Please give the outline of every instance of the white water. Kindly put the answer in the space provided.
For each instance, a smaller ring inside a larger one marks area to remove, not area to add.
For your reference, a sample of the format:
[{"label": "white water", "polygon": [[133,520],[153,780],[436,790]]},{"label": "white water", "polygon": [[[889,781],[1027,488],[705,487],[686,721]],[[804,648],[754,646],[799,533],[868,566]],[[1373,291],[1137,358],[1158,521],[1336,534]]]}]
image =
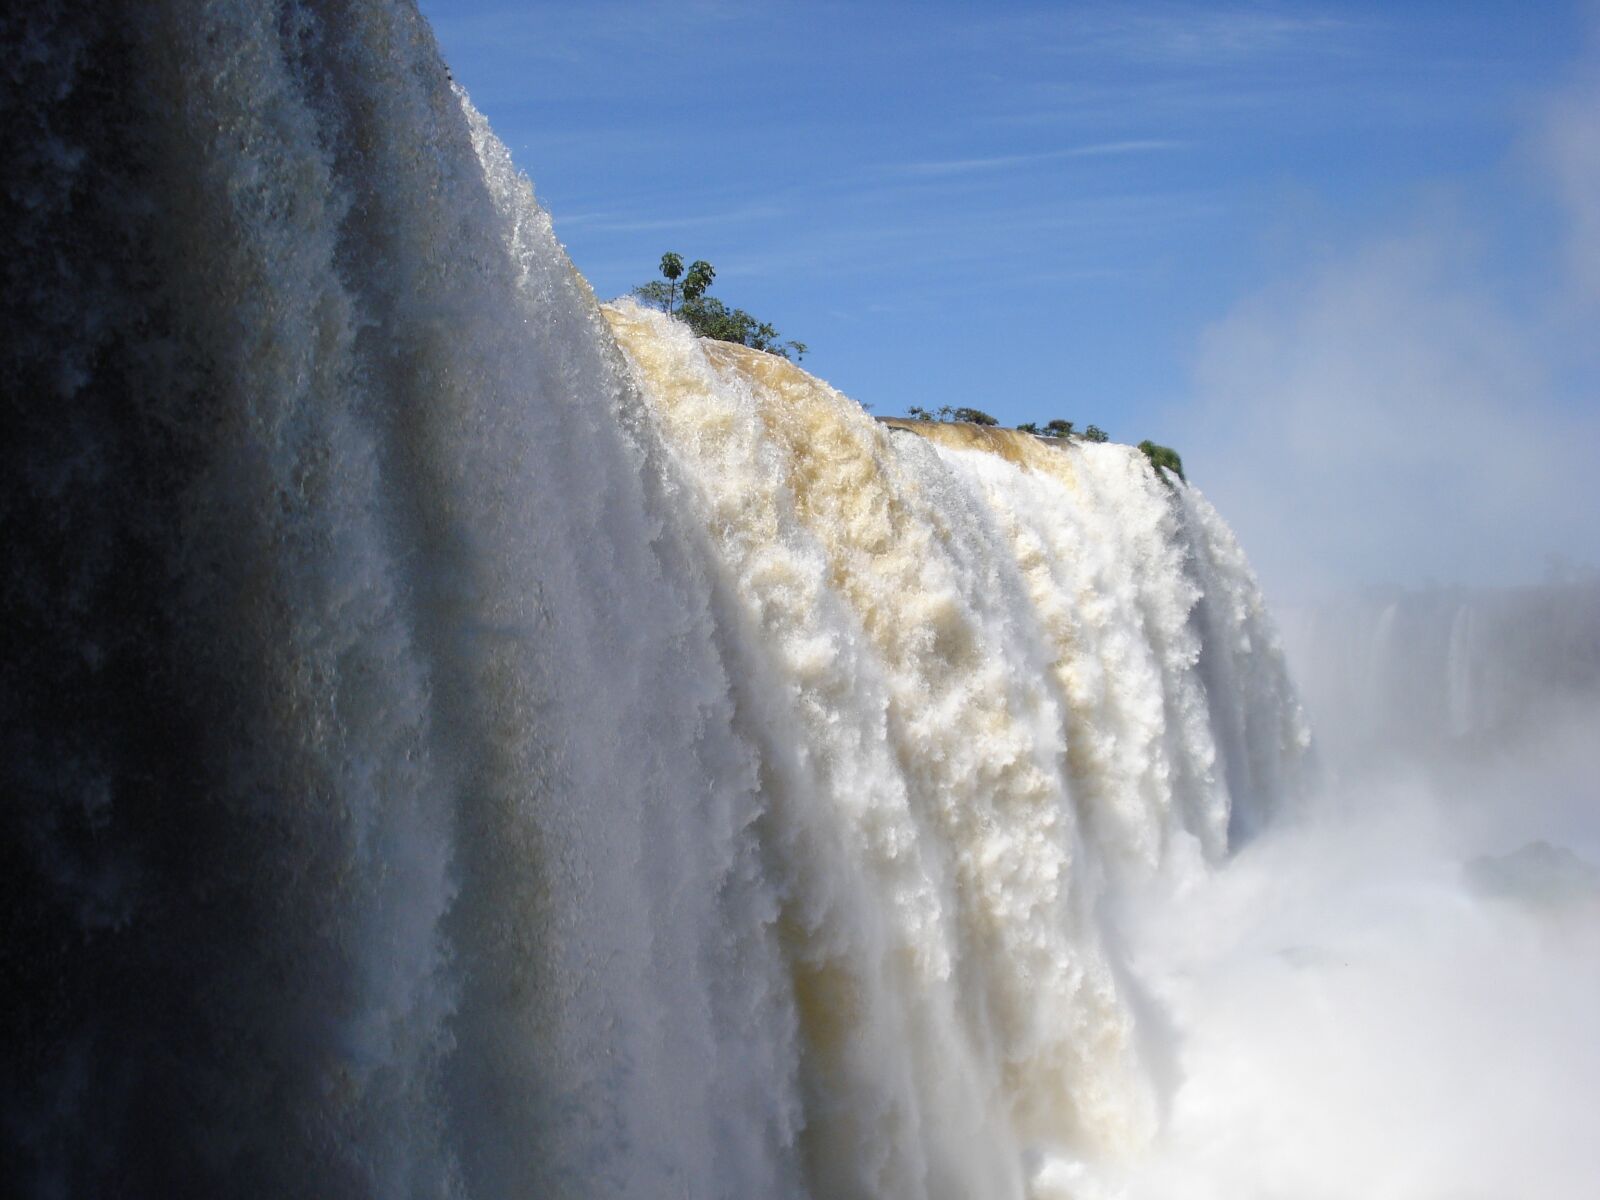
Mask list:
[{"label": "white water", "polygon": [[[697,339],[657,312],[597,305],[503,147],[444,75],[426,29],[408,5],[151,4],[107,15],[41,8],[22,23],[15,107],[36,148],[8,177],[18,347],[7,388],[42,397],[4,494],[18,534],[8,597],[31,644],[7,693],[9,935],[29,964],[3,1116],[27,1194],[729,1197],[1017,1198],[1250,1191],[1249,1154],[1212,1161],[1210,1115],[1267,1092],[1218,1084],[1206,1034],[1232,1026],[1187,999],[1182,979],[1209,978],[1263,861],[1269,878],[1305,804],[1309,732],[1244,553],[1197,489],[1161,482],[1136,451],[950,426],[893,427],[781,359]],[[109,78],[119,105],[72,107]]]},{"label": "white water", "polygon": [[828,1097],[825,1122],[808,1119],[803,1144],[814,1183],[823,1194],[1010,1195],[1050,1156],[1134,1153],[1153,1137],[1159,1104],[1126,987],[1096,911],[1105,886],[1195,871],[1224,854],[1231,793],[1218,760],[1195,626],[1196,568],[1216,589],[1232,640],[1212,656],[1275,681],[1214,706],[1262,709],[1251,728],[1226,727],[1246,754],[1293,772],[1305,738],[1246,568],[1223,528],[1197,496],[1186,510],[1126,446],[1047,448],[1022,435],[935,428],[935,442],[873,422],[856,404],[783,361],[739,348],[703,344],[663,316],[623,303],[609,314],[685,477],[685,505],[700,513],[774,682],[774,726],[794,740],[801,773],[769,793],[798,917],[784,937],[800,1000],[803,1093],[814,1108]]}]

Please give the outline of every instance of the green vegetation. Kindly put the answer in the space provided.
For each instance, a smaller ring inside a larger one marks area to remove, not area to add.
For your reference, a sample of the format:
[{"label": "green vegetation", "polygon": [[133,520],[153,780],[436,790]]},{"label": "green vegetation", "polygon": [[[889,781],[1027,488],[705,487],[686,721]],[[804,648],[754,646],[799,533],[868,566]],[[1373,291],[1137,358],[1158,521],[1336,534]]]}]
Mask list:
[{"label": "green vegetation", "polygon": [[727,306],[722,300],[707,294],[715,278],[715,268],[704,260],[696,260],[685,269],[681,255],[668,251],[662,257],[659,270],[664,279],[650,281],[634,288],[632,294],[641,301],[685,322],[699,336],[741,345],[787,358],[792,354],[799,361],[809,349],[805,343],[793,340],[781,340],[781,334],[769,323],[760,321],[744,310]]},{"label": "green vegetation", "polygon": [[[1014,427],[1019,431],[1042,437],[1057,439],[1071,438],[1075,433],[1075,425],[1073,421],[1058,418],[1048,421],[1042,428],[1035,422],[1025,422]],[[1086,434],[1090,440],[1104,440],[1103,436],[1098,438]],[[1091,426],[1097,432],[1099,427]]]},{"label": "green vegetation", "polygon": [[1157,475],[1165,481],[1170,482],[1162,472],[1169,469],[1181,480],[1186,481],[1180,455],[1172,448],[1156,444],[1147,439],[1141,442],[1138,447],[1146,456],[1156,470]]},{"label": "green vegetation", "polygon": [[681,276],[683,272],[683,262],[681,256],[674,252],[666,252],[662,257],[660,264],[660,272],[669,282],[669,290],[665,305],[665,312],[671,313],[675,305],[676,295],[676,282]]},{"label": "green vegetation", "polygon": [[683,286],[684,301],[686,306],[701,301],[715,277],[715,269],[705,260],[697,260],[689,267]]},{"label": "green vegetation", "polygon": [[[1090,442],[1106,442],[1109,436],[1097,425],[1091,424],[1080,434],[1075,432],[1074,421],[1057,418],[1049,421],[1041,428],[1036,421],[1023,422],[1015,426],[1016,431],[1047,438],[1064,439],[1076,436]],[[974,408],[954,408],[943,406],[933,412],[918,406],[910,406],[907,411],[909,418],[919,420],[962,421],[987,426],[995,426],[999,423],[988,414]]]},{"label": "green vegetation", "polygon": [[[1098,425],[1090,424],[1079,434],[1074,434],[1074,422],[1062,419],[1051,419],[1042,430],[1036,422],[1024,422],[1015,426],[1016,431],[1040,437],[1063,439],[1078,436],[1090,443],[1105,443],[1110,438]],[[945,406],[933,411],[917,406],[910,406],[907,411],[909,418],[922,421],[957,421],[989,426],[997,426],[997,421],[988,414],[976,409]],[[1180,454],[1171,448],[1159,445],[1147,439],[1138,444],[1138,448],[1149,460],[1160,478],[1170,483],[1166,472],[1170,472],[1183,482],[1187,482]]]},{"label": "green vegetation", "polygon": [[698,336],[739,344],[786,358],[792,353],[797,360],[802,360],[809,347],[805,343],[793,340],[781,341],[779,332],[769,323],[761,322],[742,309],[730,309],[717,297],[704,296],[685,300],[677,315],[692,327]]},{"label": "green vegetation", "polygon": [[[782,341],[775,327],[708,294],[716,275],[715,268],[706,260],[695,260],[686,267],[680,254],[670,251],[663,254],[659,266],[661,278],[640,285],[632,290],[637,299],[687,323],[698,336],[737,344],[787,358],[802,359],[809,347],[799,341]],[[1092,422],[1078,435],[1073,421],[1058,418],[1048,421],[1042,429],[1033,421],[1017,424],[1016,431],[1042,437],[1065,439],[1077,436],[1090,443],[1105,443],[1110,435]],[[996,428],[997,419],[977,408],[944,406],[932,411],[919,406],[907,407],[908,418],[922,421],[954,421]],[[1146,440],[1138,445],[1161,479],[1170,483],[1166,471],[1187,483],[1180,455],[1171,448]]]},{"label": "green vegetation", "polygon": [[909,406],[907,410],[908,419],[924,421],[961,422],[993,427],[998,425],[997,419],[982,410],[968,407],[952,407],[947,405],[933,411],[917,406]]}]

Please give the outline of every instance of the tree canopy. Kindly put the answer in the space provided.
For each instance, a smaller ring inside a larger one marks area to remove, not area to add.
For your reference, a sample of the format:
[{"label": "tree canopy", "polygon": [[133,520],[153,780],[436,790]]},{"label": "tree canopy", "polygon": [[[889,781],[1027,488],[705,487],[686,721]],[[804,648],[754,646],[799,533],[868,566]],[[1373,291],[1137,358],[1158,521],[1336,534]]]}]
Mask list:
[{"label": "tree canopy", "polygon": [[1178,478],[1186,483],[1184,472],[1180,455],[1172,448],[1156,444],[1147,439],[1139,443],[1138,447],[1149,460],[1159,476],[1166,479],[1162,471],[1169,470],[1176,474]]},{"label": "tree canopy", "polygon": [[651,280],[632,289],[632,294],[641,301],[685,322],[699,336],[741,345],[787,358],[802,360],[809,347],[803,342],[783,339],[775,327],[754,317],[743,309],[730,307],[719,298],[708,294],[717,274],[713,265],[704,260],[696,260],[685,268],[682,257],[675,252],[666,252],[660,262],[661,279]]},{"label": "tree canopy", "polygon": [[998,426],[998,420],[984,411],[969,407],[953,407],[946,405],[932,411],[914,405],[907,408],[908,418],[927,421],[949,421],[969,423],[985,426]]},{"label": "tree canopy", "polygon": [[674,252],[666,252],[662,257],[660,264],[660,272],[668,282],[668,290],[665,302],[666,311],[671,312],[675,304],[677,280],[683,275],[683,264],[681,256]]},{"label": "tree canopy", "polygon": [[[714,266],[706,260],[696,260],[686,266],[681,255],[670,250],[662,255],[659,266],[661,278],[650,280],[632,289],[634,297],[689,325],[697,336],[737,344],[787,358],[802,359],[809,347],[795,340],[782,340],[777,329],[740,308],[732,307],[709,293],[717,275]],[[1049,420],[1042,429],[1033,421],[1017,424],[1017,431],[1055,439],[1079,438],[1090,443],[1106,443],[1110,435],[1092,422],[1077,434],[1074,421],[1057,418]],[[922,421],[956,421],[990,427],[999,425],[995,417],[977,408],[943,405],[934,411],[910,405],[907,416]],[[1175,450],[1146,439],[1137,445],[1161,479],[1170,483],[1166,471],[1187,483],[1180,455]]]},{"label": "tree canopy", "polygon": [[1051,419],[1042,429],[1037,423],[1032,421],[1021,423],[1015,426],[1016,430],[1038,436],[1058,439],[1072,436],[1074,431],[1074,421],[1059,419]]}]

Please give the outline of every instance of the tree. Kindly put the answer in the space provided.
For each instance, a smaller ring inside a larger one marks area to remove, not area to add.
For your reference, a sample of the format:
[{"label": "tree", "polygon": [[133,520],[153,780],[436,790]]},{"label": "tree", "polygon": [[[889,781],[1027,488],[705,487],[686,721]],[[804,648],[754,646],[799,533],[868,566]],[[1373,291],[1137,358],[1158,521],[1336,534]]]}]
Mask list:
[{"label": "tree", "polygon": [[1175,473],[1180,480],[1186,482],[1181,458],[1177,452],[1169,447],[1158,445],[1147,439],[1141,442],[1138,447],[1150,461],[1158,476],[1165,482],[1170,482],[1163,473],[1165,469]]},{"label": "tree", "polygon": [[660,272],[667,279],[669,286],[668,297],[665,311],[670,314],[673,310],[676,297],[677,280],[682,276],[684,269],[681,256],[675,252],[665,252],[660,262]]},{"label": "tree", "polygon": [[1053,419],[1046,424],[1046,430],[1049,436],[1060,438],[1068,437],[1072,435],[1074,427],[1074,421],[1059,419]]},{"label": "tree", "polygon": [[1109,436],[1101,429],[1096,425],[1090,424],[1085,430],[1082,436],[1087,441],[1095,443],[1103,443],[1109,440]]},{"label": "tree", "polygon": [[983,426],[995,426],[999,423],[994,417],[980,410],[968,407],[954,408],[953,417],[954,421],[971,423]]},{"label": "tree", "polygon": [[693,329],[697,336],[738,344],[787,358],[792,354],[800,360],[809,349],[805,343],[796,341],[781,341],[778,331],[769,323],[759,321],[745,310],[729,307],[717,297],[702,294],[691,298],[687,282],[684,289],[685,298],[676,315]]},{"label": "tree", "polygon": [[[653,280],[635,287],[631,293],[645,303],[657,307],[688,324],[698,336],[743,345],[787,358],[802,360],[809,347],[806,343],[793,340],[784,341],[774,326],[758,320],[742,309],[732,308],[708,293],[716,275],[714,266],[705,260],[696,260],[685,269],[680,255],[670,251],[662,256],[660,269],[667,282]],[[676,302],[681,290],[682,302]],[[683,280],[680,290],[677,280]]]},{"label": "tree", "polygon": [[682,288],[685,303],[702,298],[715,278],[715,271],[711,264],[703,260],[697,260],[689,266]]},{"label": "tree", "polygon": [[632,289],[632,294],[643,303],[669,313],[673,292],[668,282],[661,280],[651,280]]},{"label": "tree", "polygon": [[922,421],[933,421],[935,418],[933,414],[923,407],[914,405],[908,407],[907,412],[909,418]]},{"label": "tree", "polygon": [[1037,436],[1039,433],[1038,425],[1034,422],[1023,422],[1014,427],[1018,431]]}]

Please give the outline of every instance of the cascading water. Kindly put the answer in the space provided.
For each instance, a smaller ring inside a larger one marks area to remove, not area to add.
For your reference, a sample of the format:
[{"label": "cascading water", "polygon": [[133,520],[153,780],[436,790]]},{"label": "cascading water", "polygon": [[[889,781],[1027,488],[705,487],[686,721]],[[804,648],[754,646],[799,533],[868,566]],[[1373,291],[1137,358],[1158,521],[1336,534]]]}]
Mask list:
[{"label": "cascading water", "polygon": [[1298,790],[1308,735],[1260,597],[1236,541],[1196,490],[1162,481],[1135,451],[952,426],[884,423],[782,359],[696,338],[657,312],[597,305],[502,146],[448,81],[426,28],[408,4],[45,5],[7,18],[6,153],[7,670],[5,688],[7,1047],[4,1134],[23,1194],[1001,1198],[1061,1194],[1083,1165],[1118,1161],[1150,1144],[1164,1105],[1159,1048],[1109,914],[1121,896],[1202,876]]},{"label": "cascading water", "polygon": [[1304,674],[1308,697],[1325,744],[1349,759],[1404,753],[1420,758],[1453,756],[1525,739],[1573,708],[1592,704],[1600,691],[1600,583],[1569,581],[1504,588],[1436,588],[1331,601],[1285,613],[1285,631]]}]

